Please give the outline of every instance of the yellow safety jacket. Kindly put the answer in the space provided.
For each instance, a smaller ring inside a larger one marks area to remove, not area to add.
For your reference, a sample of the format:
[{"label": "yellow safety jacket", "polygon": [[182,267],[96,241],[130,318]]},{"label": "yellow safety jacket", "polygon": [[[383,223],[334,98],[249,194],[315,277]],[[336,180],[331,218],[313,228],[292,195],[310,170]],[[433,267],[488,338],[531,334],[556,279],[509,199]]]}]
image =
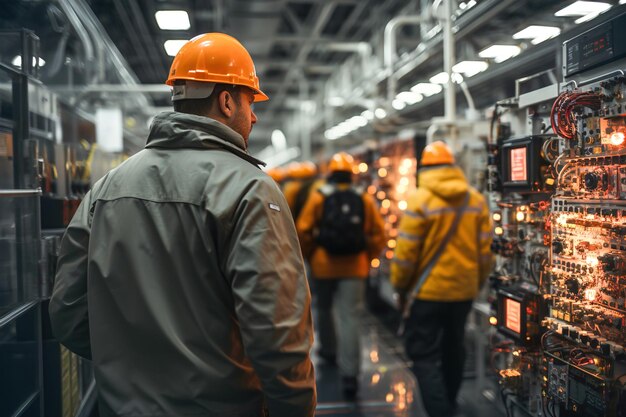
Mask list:
[{"label": "yellow safety jacket", "polygon": [[470,186],[459,168],[454,166],[421,169],[419,176],[419,188],[409,197],[407,209],[400,222],[394,260],[391,266],[391,283],[399,291],[411,291],[427,266],[453,223],[458,207],[463,204],[466,194],[470,193],[468,204],[462,212],[457,230],[451,237],[416,296],[417,299],[433,301],[465,301],[473,299],[488,276],[492,266],[492,255],[490,249],[492,237],[489,210],[485,199],[480,192]]},{"label": "yellow safety jacket", "polygon": [[[362,195],[365,215],[364,222],[364,229],[366,237],[367,249],[359,254],[338,256],[329,254],[323,247],[317,245],[315,238],[316,230],[322,217],[325,198],[321,192],[312,191],[299,216],[296,225],[304,257],[309,260],[313,277],[320,279],[331,279],[351,277],[364,279],[368,276],[371,260],[379,255],[380,251],[385,247],[386,237],[384,229],[384,221],[378,210],[372,197],[366,193]],[[337,188],[344,189],[350,187],[350,184],[340,184]]]}]

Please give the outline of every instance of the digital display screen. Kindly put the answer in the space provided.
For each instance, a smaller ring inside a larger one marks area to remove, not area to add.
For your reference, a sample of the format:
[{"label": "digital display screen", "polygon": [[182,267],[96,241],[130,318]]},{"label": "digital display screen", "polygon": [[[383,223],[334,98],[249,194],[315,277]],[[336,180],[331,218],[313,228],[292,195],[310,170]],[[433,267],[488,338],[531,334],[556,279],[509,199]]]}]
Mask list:
[{"label": "digital display screen", "polygon": [[521,306],[520,302],[514,300],[506,297],[505,302],[505,327],[514,332],[520,335],[521,331]]},{"label": "digital display screen", "polygon": [[610,32],[605,32],[601,34],[602,35],[591,37],[585,40],[587,41],[581,45],[581,57],[583,61],[585,61],[597,55],[601,55],[605,54],[610,56],[612,53],[610,41]]},{"label": "digital display screen", "polygon": [[528,180],[527,163],[527,147],[522,147],[520,148],[514,148],[509,150],[510,176],[510,181],[517,182],[524,182]]}]

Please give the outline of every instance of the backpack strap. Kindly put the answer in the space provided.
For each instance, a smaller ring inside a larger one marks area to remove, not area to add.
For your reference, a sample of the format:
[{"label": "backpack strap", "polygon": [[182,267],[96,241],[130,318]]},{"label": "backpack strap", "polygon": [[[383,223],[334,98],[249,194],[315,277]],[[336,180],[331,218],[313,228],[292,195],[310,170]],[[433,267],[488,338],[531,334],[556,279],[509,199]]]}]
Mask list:
[{"label": "backpack strap", "polygon": [[[427,264],[420,275],[414,287],[409,293],[403,314],[404,319],[408,318],[412,301],[419,292],[445,249],[450,240],[457,230],[463,213],[468,205],[470,198],[470,190],[466,194],[462,204],[456,208],[454,220],[443,239],[441,241],[436,251]],[[403,332],[404,323],[402,323],[399,333]]]}]

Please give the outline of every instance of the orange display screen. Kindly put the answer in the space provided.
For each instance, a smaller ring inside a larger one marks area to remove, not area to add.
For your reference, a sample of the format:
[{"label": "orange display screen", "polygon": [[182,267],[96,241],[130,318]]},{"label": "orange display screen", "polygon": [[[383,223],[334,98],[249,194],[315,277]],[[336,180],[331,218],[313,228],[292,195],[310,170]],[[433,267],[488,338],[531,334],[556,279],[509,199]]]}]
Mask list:
[{"label": "orange display screen", "polygon": [[523,147],[519,148],[510,149],[510,181],[527,181],[527,147]]},{"label": "orange display screen", "polygon": [[505,313],[506,311],[505,320],[505,327],[520,335],[521,331],[521,306],[520,302],[507,298],[505,301]]}]

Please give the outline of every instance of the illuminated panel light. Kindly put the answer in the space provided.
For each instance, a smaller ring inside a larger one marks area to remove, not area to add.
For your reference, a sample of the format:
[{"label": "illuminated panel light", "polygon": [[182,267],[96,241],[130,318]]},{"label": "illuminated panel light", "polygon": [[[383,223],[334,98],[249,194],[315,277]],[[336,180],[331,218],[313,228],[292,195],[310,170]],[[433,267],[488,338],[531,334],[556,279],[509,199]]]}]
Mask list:
[{"label": "illuminated panel light", "polygon": [[612,145],[617,146],[624,144],[625,136],[623,132],[615,132],[613,133],[612,133],[609,140]]},{"label": "illuminated panel light", "polygon": [[423,100],[423,96],[421,94],[414,92],[410,91],[406,91],[399,93],[396,97],[397,100],[400,100],[404,102],[409,105],[412,105],[419,102]]},{"label": "illuminated panel light", "polygon": [[554,15],[558,17],[585,16],[592,14],[596,15],[602,13],[612,7],[611,4],[602,2],[580,1],[576,1],[576,2],[556,12]]},{"label": "illuminated panel light", "polygon": [[[438,74],[437,74],[429,79],[430,83],[439,84],[447,84],[448,80],[448,75],[446,72],[442,72]],[[459,84],[463,82],[463,78],[460,74],[456,73],[453,73],[452,78],[455,83]]]},{"label": "illuminated panel light", "polygon": [[531,43],[535,45],[557,36],[561,33],[561,29],[557,27],[532,25],[514,34],[513,37],[515,39],[530,39]]},{"label": "illuminated panel light", "polygon": [[187,40],[168,40],[164,42],[164,47],[166,51],[166,53],[170,56],[176,56],[178,52],[182,47],[183,45],[187,43]]},{"label": "illuminated panel light", "polygon": [[406,107],[406,103],[403,101],[399,99],[394,99],[392,102],[392,106],[394,109],[399,111],[405,108]]},{"label": "illuminated panel light", "polygon": [[[11,62],[13,66],[20,68],[21,68],[22,64],[22,59],[21,55],[18,55],[13,58],[12,62]],[[44,66],[46,62],[43,58],[39,57],[38,59],[39,67],[43,67]],[[36,59],[34,56],[32,59],[32,66],[34,67],[36,64]]]},{"label": "illuminated panel light", "polygon": [[483,61],[463,61],[458,63],[452,67],[453,71],[457,73],[460,73],[467,77],[471,77],[477,74],[486,70],[489,66],[487,62]]},{"label": "illuminated panel light", "polygon": [[165,30],[188,30],[190,27],[190,23],[187,11],[179,10],[162,10],[155,13],[155,17],[158,25],[160,29]]},{"label": "illuminated panel light", "polygon": [[442,85],[435,83],[419,83],[411,87],[411,91],[417,93],[421,94],[427,97],[440,93],[443,89]]},{"label": "illuminated panel light", "polygon": [[495,63],[500,63],[518,55],[521,51],[521,48],[515,45],[499,45],[495,44],[479,52],[479,56],[482,58],[487,58],[494,59]]},{"label": "illuminated panel light", "polygon": [[589,301],[593,301],[596,299],[597,293],[596,289],[587,289],[584,291],[585,299]]}]

